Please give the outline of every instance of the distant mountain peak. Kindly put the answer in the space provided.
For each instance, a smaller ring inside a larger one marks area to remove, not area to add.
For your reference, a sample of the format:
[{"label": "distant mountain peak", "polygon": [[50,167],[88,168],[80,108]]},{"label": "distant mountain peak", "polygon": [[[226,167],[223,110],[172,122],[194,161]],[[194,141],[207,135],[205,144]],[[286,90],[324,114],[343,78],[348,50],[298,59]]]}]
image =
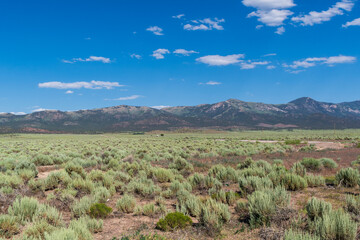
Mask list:
[{"label": "distant mountain peak", "polygon": [[296,99],[288,103],[299,104],[306,104],[313,103],[317,103],[319,102],[309,97],[302,97],[297,99]]}]

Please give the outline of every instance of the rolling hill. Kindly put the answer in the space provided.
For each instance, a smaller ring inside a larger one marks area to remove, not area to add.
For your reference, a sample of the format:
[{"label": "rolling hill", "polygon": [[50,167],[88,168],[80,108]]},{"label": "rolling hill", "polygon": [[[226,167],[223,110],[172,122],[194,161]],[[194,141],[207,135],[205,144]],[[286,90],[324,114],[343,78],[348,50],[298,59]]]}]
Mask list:
[{"label": "rolling hill", "polygon": [[341,128],[360,128],[360,101],[337,103],[319,102],[313,99],[305,97],[283,104],[268,104],[242,101],[234,99],[212,104],[203,104],[195,106],[184,106],[164,108],[160,110],[148,107],[130,106],[125,105],[89,110],[83,110],[71,112],[56,111],[54,110],[37,112],[25,115],[15,115],[8,113],[0,114],[0,132],[4,133],[17,132],[72,133],[116,132],[131,131],[168,130],[179,128],[207,128],[230,129],[296,128],[309,129],[329,129],[334,127]]}]

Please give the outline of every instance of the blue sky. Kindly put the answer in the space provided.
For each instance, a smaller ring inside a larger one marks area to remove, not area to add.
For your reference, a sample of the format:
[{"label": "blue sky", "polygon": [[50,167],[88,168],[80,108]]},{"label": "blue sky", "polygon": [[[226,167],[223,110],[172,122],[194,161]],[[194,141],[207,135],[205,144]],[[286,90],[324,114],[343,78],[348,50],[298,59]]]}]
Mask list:
[{"label": "blue sky", "polygon": [[27,113],[41,109],[77,110],[119,105],[164,106],[192,105],[222,101],[230,98],[267,103],[284,103],[306,95],[321,101],[338,102],[359,100],[360,78],[360,2],[349,0],[304,0],[226,0],[222,1],[176,0],[169,1],[161,0],[105,0],[99,1],[83,0],[32,0],[1,0],[0,8],[0,112]]}]

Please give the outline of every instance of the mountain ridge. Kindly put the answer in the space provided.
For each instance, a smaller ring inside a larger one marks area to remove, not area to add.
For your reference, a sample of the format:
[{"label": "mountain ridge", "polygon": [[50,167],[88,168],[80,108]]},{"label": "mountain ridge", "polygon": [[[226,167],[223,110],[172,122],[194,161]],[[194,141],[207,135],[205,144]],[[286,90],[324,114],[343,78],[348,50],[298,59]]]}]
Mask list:
[{"label": "mountain ridge", "polygon": [[86,110],[70,111],[46,110],[23,115],[18,115],[7,113],[0,113],[0,133],[17,132],[42,132],[83,133],[163,130],[170,130],[178,128],[206,128],[229,129],[248,129],[281,128],[322,129],[334,128],[334,124],[339,128],[360,128],[360,101],[335,103],[321,102],[308,97],[302,97],[284,104],[269,104],[258,102],[247,102],[231,98],[227,100],[210,104],[201,104],[194,106],[180,106],[158,109],[150,107],[122,105]]}]

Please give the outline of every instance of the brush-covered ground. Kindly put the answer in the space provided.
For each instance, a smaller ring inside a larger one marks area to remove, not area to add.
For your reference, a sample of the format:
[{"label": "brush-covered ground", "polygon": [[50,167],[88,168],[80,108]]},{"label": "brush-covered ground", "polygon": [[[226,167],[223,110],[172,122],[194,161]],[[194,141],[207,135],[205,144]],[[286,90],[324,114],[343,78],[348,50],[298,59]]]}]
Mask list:
[{"label": "brush-covered ground", "polygon": [[144,240],[191,239],[223,239],[346,240],[358,239],[360,216],[360,200],[359,193],[360,175],[358,169],[360,165],[360,130],[318,131],[296,131],[205,132],[163,132],[93,135],[38,135],[14,134],[0,135],[0,239],[39,240],[89,240],[94,239],[115,240],[140,239]]}]

